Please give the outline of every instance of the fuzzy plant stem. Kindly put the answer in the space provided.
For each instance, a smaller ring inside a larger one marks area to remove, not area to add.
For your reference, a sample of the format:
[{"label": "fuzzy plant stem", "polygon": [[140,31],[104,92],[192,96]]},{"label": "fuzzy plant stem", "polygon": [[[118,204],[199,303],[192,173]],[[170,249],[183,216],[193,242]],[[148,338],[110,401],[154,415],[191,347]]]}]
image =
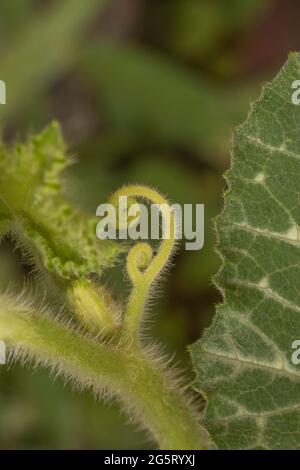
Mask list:
[{"label": "fuzzy plant stem", "polygon": [[[66,325],[44,312],[38,312],[33,306],[5,296],[0,296],[0,339],[6,341],[14,358],[29,359],[40,365],[51,367],[54,374],[60,374],[80,387],[90,387],[96,395],[114,396],[123,404],[126,411],[144,426],[162,449],[172,450],[189,449],[208,449],[214,446],[205,428],[201,425],[198,413],[186,393],[184,385],[174,376],[157,356],[141,340],[141,329],[148,299],[151,295],[151,290],[168,264],[174,249],[176,236],[175,217],[173,209],[165,198],[157,192],[145,186],[127,186],[116,192],[108,201],[118,207],[120,196],[126,196],[131,204],[136,204],[136,198],[142,198],[161,208],[163,221],[168,228],[169,236],[164,236],[156,251],[148,243],[140,242],[130,249],[127,258],[127,272],[133,286],[123,313],[106,290],[87,279],[78,279],[68,291],[68,297],[81,327],[77,330],[71,325]],[[134,207],[141,211],[142,206],[138,204]],[[118,226],[122,228],[122,220]]]},{"label": "fuzzy plant stem", "polygon": [[103,395],[107,389],[111,396],[112,392],[125,406],[132,416],[144,425],[163,449],[207,449],[212,447],[208,434],[199,422],[196,412],[174,380],[144,352],[133,347],[126,350],[99,343],[65,326],[45,313],[36,312],[33,307],[0,297],[0,337],[7,343],[15,358],[28,359],[44,366],[50,366],[55,374],[60,374],[80,387],[89,387],[98,395]]}]

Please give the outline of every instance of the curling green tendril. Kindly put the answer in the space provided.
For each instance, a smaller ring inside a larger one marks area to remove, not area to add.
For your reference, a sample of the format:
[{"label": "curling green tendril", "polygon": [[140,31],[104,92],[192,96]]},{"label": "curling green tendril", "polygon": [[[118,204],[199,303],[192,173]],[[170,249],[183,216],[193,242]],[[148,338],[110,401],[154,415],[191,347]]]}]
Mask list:
[{"label": "curling green tendril", "polygon": [[[156,191],[146,186],[131,185],[122,188],[115,192],[111,197],[108,202],[116,206],[118,205],[120,196],[126,196],[131,203],[138,198],[142,198],[156,205],[170,208],[169,217],[169,237],[162,240],[155,255],[150,245],[144,242],[140,242],[133,247],[129,252],[127,258],[127,271],[133,286],[127,304],[124,315],[124,322],[123,326],[124,336],[131,342],[138,343],[140,339],[140,332],[141,318],[145,308],[150,291],[162,271],[166,266],[175,247],[175,219],[174,212],[171,208],[168,200]],[[166,216],[162,210],[162,217]]]}]

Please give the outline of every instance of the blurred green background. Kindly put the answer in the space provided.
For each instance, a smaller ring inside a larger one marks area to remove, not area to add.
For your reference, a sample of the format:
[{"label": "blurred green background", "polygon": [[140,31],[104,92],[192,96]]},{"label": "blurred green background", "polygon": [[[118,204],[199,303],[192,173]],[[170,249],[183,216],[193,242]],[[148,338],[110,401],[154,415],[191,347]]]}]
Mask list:
[{"label": "blurred green background", "polygon": [[[223,172],[229,165],[231,131],[246,117],[249,104],[259,93],[261,83],[275,74],[287,58],[287,52],[300,48],[300,2],[295,0],[23,0],[0,0],[0,78],[7,82],[7,104],[0,107],[0,116],[3,139],[8,142],[24,138],[28,133],[39,132],[52,118],[60,121],[71,155],[75,156],[77,162],[69,171],[66,179],[69,198],[90,213],[114,190],[124,183],[135,182],[153,185],[177,203],[204,203],[206,208],[205,247],[201,252],[181,251],[154,307],[151,335],[165,345],[167,351],[176,352],[174,362],[184,364],[191,375],[186,346],[196,340],[211,320],[215,304],[221,300],[210,280],[220,264],[213,250],[214,237],[212,219],[222,207]],[[0,448],[72,448],[135,449],[152,447],[145,435],[129,423],[116,405],[96,402],[88,393],[78,393],[60,381],[50,382],[47,371],[35,371],[16,365],[8,369],[2,366],[0,370]],[[30,274],[7,238],[0,246],[0,288],[5,289],[9,285],[18,291]],[[124,297],[128,291],[121,264],[106,274],[105,279],[118,297]]]}]

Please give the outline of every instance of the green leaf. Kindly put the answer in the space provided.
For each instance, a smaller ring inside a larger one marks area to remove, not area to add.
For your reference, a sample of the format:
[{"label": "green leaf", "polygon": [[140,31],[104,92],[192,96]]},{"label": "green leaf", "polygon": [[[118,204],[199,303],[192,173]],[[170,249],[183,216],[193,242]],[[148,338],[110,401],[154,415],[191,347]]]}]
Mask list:
[{"label": "green leaf", "polygon": [[265,87],[261,99],[254,105],[246,123],[235,131],[232,167],[227,174],[228,190],[225,197],[225,207],[217,222],[219,252],[223,260],[223,266],[217,277],[217,284],[224,296],[224,304],[218,307],[214,321],[201,340],[191,347],[191,351],[197,376],[196,386],[207,399],[204,421],[219,448],[255,448],[272,449],[285,448],[300,449],[300,366],[292,364],[292,344],[300,335],[300,117],[300,107],[292,104],[292,83],[300,77],[300,54],[291,54],[289,60],[273,83]]},{"label": "green leaf", "polygon": [[99,241],[96,236],[96,217],[89,217],[71,206],[64,196],[62,184],[60,176],[62,172],[72,161],[67,157],[64,142],[57,124],[53,123],[38,136],[30,138],[25,145],[18,144],[10,149],[4,146],[0,149],[0,230],[12,232],[21,243],[24,252],[29,254],[37,266],[42,265],[59,279],[64,280],[70,280],[86,276],[91,273],[99,273],[103,267],[111,265],[116,255],[120,252],[120,248],[115,243]]}]

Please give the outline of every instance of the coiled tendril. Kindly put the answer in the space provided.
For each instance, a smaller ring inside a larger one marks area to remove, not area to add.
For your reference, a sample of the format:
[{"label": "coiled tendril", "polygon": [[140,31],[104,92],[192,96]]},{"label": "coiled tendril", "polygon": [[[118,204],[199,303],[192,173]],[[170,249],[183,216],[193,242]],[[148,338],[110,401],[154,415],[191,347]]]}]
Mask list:
[{"label": "coiled tendril", "polygon": [[[127,197],[130,205],[137,202],[137,198],[142,198],[160,207],[167,208],[168,215],[169,219],[164,221],[169,223],[169,237],[162,240],[155,254],[154,253],[149,243],[140,242],[131,248],[127,256],[127,271],[133,285],[124,314],[124,333],[126,338],[132,342],[138,342],[140,337],[140,332],[141,318],[145,308],[149,295],[151,289],[161,273],[168,263],[175,246],[175,218],[174,211],[167,200],[160,194],[156,191],[146,186],[130,185],[122,188],[115,192],[111,197],[108,202],[117,207],[119,203],[119,198],[123,196]],[[167,217],[166,212],[161,210],[162,218]]]}]

